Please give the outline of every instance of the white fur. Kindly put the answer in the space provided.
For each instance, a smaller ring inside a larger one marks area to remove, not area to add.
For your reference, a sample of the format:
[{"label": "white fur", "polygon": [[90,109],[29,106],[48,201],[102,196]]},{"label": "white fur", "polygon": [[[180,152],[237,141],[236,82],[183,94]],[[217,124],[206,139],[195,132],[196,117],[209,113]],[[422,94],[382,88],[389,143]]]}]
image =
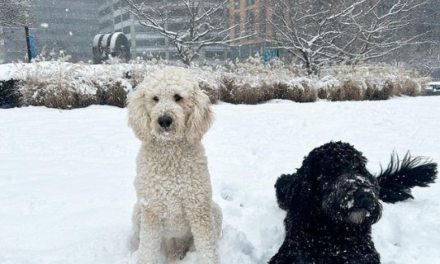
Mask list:
[{"label": "white fur", "polygon": [[[129,97],[128,109],[129,115],[129,125],[142,143],[137,159],[137,175],[135,181],[135,187],[138,201],[135,205],[132,218],[136,235],[139,239],[139,264],[157,264],[160,250],[164,249],[169,262],[184,257],[187,251],[194,248],[202,254],[202,264],[219,264],[218,247],[218,241],[221,231],[222,214],[218,205],[212,201],[212,193],[207,161],[201,139],[211,125],[213,117],[208,96],[201,91],[196,80],[185,69],[171,68],[166,68],[148,76]],[[165,114],[172,117],[173,121],[169,131],[163,130],[158,124],[158,118]],[[183,98],[178,102],[174,99],[177,94]]]}]

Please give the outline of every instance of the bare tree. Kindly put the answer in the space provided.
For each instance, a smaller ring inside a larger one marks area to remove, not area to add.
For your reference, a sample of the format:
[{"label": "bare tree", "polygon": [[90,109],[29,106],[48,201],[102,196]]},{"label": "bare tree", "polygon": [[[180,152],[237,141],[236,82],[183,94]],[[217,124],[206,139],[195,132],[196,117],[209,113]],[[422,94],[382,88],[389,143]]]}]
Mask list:
[{"label": "bare tree", "polygon": [[406,48],[401,52],[395,52],[391,58],[397,63],[401,62],[416,70],[424,76],[432,76],[439,72],[440,68],[440,56],[439,43],[427,43],[422,45]]},{"label": "bare tree", "polygon": [[189,66],[191,62],[198,54],[203,47],[215,45],[223,45],[235,41],[229,38],[229,30],[234,27],[229,25],[228,4],[229,0],[168,0],[164,1],[140,0],[125,0],[128,4],[130,11],[138,20],[141,25],[151,28],[166,38],[173,43],[181,60],[184,64]]},{"label": "bare tree", "polygon": [[412,26],[411,28],[406,28],[403,34],[412,35],[416,35],[424,32],[426,34],[421,37],[420,42],[424,42],[420,45],[410,45],[396,51],[382,59],[384,61],[404,64],[408,67],[414,68],[421,74],[425,76],[431,76],[436,78],[440,78],[440,51],[439,47],[440,43],[440,1],[436,0],[428,0],[427,4],[418,10],[415,16],[419,18]]},{"label": "bare tree", "polygon": [[28,13],[32,3],[32,0],[0,0],[0,27],[14,27],[23,26],[27,25],[29,21],[28,17]]},{"label": "bare tree", "polygon": [[413,13],[427,1],[425,0],[272,0],[269,5],[272,17],[271,21],[273,33],[269,40],[278,47],[284,49],[295,58],[303,63],[310,74],[316,74],[322,65],[337,63],[353,64],[382,57],[405,46],[416,43],[420,35],[399,34],[412,24],[416,18]]}]

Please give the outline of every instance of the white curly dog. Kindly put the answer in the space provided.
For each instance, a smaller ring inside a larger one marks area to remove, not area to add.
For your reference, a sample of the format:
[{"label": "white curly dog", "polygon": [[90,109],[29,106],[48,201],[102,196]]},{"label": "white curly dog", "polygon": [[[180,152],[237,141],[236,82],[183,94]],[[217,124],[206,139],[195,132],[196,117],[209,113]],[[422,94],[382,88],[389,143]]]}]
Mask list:
[{"label": "white curly dog", "polygon": [[212,199],[212,192],[206,156],[201,140],[212,124],[213,116],[208,96],[200,89],[197,82],[187,70],[169,67],[150,74],[129,97],[128,102],[129,125],[142,143],[137,159],[137,175],[134,183],[137,195],[132,218],[136,235],[139,239],[139,264],[157,264],[161,250],[164,250],[169,262],[182,259],[189,250],[195,249],[201,253],[203,264],[219,264],[218,243],[221,231],[222,217],[221,209]]}]

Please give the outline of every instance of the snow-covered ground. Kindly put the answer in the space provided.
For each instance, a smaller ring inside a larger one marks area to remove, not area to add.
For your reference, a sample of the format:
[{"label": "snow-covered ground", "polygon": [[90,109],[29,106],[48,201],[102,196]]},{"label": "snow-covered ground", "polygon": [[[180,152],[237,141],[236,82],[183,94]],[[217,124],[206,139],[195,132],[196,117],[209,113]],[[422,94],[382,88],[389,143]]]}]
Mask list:
[{"label": "snow-covered ground", "polygon": [[[62,111],[40,107],[0,110],[0,264],[69,264],[108,264],[135,263],[136,256],[129,253],[127,241],[131,227],[131,212],[135,197],[133,183],[135,175],[135,157],[140,144],[126,124],[126,110],[105,106],[93,106],[85,109]],[[279,174],[292,172],[300,165],[304,156],[312,149],[331,140],[342,140],[352,143],[370,159],[369,169],[378,172],[380,162],[387,164],[392,149],[403,155],[409,149],[416,155],[430,156],[440,163],[440,97],[420,97],[416,98],[398,98],[388,101],[366,102],[322,102],[303,104],[281,101],[255,106],[221,104],[214,106],[216,117],[215,125],[204,138],[213,185],[214,198],[220,205],[224,214],[223,237],[220,244],[222,264],[241,264],[266,263],[277,250],[284,237],[283,220],[285,213],[277,207],[273,185]],[[414,190],[415,200],[392,205],[385,205],[382,220],[373,227],[374,240],[385,264],[423,264],[438,263],[440,256],[440,183],[428,188]],[[197,253],[191,253],[180,264],[197,263]]]}]

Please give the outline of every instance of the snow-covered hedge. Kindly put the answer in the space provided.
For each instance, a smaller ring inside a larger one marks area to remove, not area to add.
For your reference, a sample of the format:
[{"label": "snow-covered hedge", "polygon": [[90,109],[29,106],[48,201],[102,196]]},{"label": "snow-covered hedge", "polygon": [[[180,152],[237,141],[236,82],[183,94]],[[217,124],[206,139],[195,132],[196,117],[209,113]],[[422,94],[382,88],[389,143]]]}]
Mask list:
[{"label": "snow-covered hedge", "polygon": [[[326,69],[324,77],[309,76],[304,75],[300,69],[294,66],[288,66],[276,61],[271,65],[265,65],[259,57],[255,57],[243,62],[230,62],[227,66],[207,67],[193,67],[189,69],[199,82],[201,88],[207,92],[214,104],[219,100],[235,104],[257,104],[273,99],[286,99],[298,102],[314,102],[319,98],[333,101],[354,100],[384,100],[394,96],[404,95],[417,96],[425,86],[426,80],[407,70],[383,65],[334,68]],[[109,64],[103,65],[75,64],[59,61],[12,64],[0,66],[1,77],[20,80],[20,85],[15,86],[24,105],[32,105],[66,109],[84,107],[93,104],[104,104],[125,107],[127,94],[152,72],[173,64],[165,61],[152,61],[136,60],[126,64]]]},{"label": "snow-covered hedge", "polygon": [[112,105],[120,107],[124,107],[126,103],[126,98],[128,93],[132,88],[130,83],[123,75],[121,69],[115,66],[103,67],[95,67],[90,65],[76,64],[55,61],[57,62],[46,62],[16,65],[17,69],[13,77],[22,81],[19,89],[26,105],[31,105],[38,106],[43,105],[52,108],[57,108],[66,109],[84,107],[94,104]]}]

